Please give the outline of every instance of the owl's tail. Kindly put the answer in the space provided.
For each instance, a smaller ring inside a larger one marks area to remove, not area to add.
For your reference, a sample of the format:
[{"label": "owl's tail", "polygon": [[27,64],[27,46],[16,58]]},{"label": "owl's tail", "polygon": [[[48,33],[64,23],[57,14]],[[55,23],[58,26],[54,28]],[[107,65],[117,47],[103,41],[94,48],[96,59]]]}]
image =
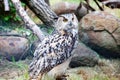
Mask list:
[{"label": "owl's tail", "polygon": [[39,73],[38,69],[39,70],[36,66],[36,65],[38,61],[34,60],[33,60],[31,64],[29,66],[29,72],[28,70],[30,79],[28,80],[41,80],[42,76],[42,75],[43,74]]}]

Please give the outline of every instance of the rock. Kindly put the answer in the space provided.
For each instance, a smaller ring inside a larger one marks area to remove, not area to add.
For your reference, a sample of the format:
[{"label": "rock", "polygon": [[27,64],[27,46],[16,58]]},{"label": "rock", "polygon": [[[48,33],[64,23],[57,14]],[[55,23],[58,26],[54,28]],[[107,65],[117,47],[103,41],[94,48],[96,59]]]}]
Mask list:
[{"label": "rock", "polygon": [[73,3],[75,4],[72,3],[64,2],[59,2],[51,6],[51,9],[58,15],[68,13],[72,12],[71,13],[75,11],[77,9],[78,5],[78,4]]},{"label": "rock", "polygon": [[13,60],[13,56],[15,60],[19,60],[25,58],[26,56],[26,54],[28,50],[29,44],[28,45],[28,40],[26,38],[15,36],[0,36],[0,56],[4,57],[9,60]]},{"label": "rock", "polygon": [[81,42],[79,42],[77,47],[74,52],[75,54],[70,63],[70,67],[71,67],[74,68],[72,67],[86,66],[93,66],[97,64],[99,59],[99,55],[97,53],[86,46]]},{"label": "rock", "polygon": [[79,31],[79,39],[87,45],[102,55],[106,57],[120,57],[120,19],[119,19],[116,17],[106,12],[98,11],[97,11],[86,15],[87,16],[84,16],[80,22]]}]

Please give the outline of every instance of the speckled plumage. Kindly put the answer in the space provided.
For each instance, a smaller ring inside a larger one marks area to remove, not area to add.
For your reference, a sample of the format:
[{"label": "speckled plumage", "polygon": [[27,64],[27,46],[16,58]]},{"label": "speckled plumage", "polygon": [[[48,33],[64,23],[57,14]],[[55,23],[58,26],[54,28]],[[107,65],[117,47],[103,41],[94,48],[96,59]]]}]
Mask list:
[{"label": "speckled plumage", "polygon": [[[73,55],[72,52],[74,48],[76,40],[77,40],[78,24],[76,17],[74,14],[68,14],[64,15],[61,15],[58,19],[56,26],[57,33],[56,33],[51,36],[46,37],[38,46],[34,53],[34,57],[32,62],[31,63],[29,67],[29,73],[31,78],[33,79],[35,78],[37,80],[37,78],[43,74],[48,72],[55,67],[63,63]],[[65,19],[67,20],[64,20]]]}]

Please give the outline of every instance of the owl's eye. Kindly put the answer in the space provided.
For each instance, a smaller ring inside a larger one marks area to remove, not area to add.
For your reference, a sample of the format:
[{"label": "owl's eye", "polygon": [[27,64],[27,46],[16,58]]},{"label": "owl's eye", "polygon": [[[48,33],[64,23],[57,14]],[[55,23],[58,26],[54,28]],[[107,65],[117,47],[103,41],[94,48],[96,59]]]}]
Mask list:
[{"label": "owl's eye", "polygon": [[63,21],[66,22],[69,20],[64,18]]},{"label": "owl's eye", "polygon": [[72,18],[72,22],[74,19],[75,18]]}]

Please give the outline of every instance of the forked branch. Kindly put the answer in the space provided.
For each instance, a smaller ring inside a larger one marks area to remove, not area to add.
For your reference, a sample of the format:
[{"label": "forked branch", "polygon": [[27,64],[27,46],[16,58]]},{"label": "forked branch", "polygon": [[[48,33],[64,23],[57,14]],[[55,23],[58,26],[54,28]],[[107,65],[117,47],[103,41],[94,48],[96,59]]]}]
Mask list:
[{"label": "forked branch", "polygon": [[28,28],[35,34],[36,34],[40,41],[42,41],[44,38],[45,37],[43,33],[40,29],[30,18],[21,5],[21,2],[18,0],[11,0],[15,7],[19,15],[24,22],[27,28]]}]

